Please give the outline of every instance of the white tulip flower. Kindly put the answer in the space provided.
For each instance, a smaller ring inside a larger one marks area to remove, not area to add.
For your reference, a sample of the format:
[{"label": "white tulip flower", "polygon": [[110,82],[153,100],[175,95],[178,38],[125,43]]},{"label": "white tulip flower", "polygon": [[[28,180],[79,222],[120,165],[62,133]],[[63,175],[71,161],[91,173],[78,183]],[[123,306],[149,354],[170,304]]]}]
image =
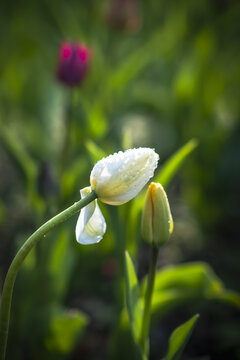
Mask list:
[{"label": "white tulip flower", "polygon": [[90,182],[92,189],[96,191],[99,199],[103,202],[112,205],[120,205],[134,198],[152,176],[157,165],[159,157],[152,148],[139,148],[137,149],[130,149],[124,152],[119,152],[109,156],[97,162],[92,171],[90,177]]},{"label": "white tulip flower", "polygon": [[[84,188],[80,192],[82,198],[94,189],[100,201],[112,205],[120,205],[125,203],[137,195],[148,181],[153,175],[158,163],[159,157],[157,153],[152,149],[148,148],[139,148],[135,149],[130,149],[124,152],[121,151],[102,159],[95,164],[90,176],[90,181],[91,187]],[[82,244],[91,244],[99,242],[102,238],[106,230],[106,222],[97,204],[97,200],[94,201],[81,210],[76,229],[76,237],[78,242]]]}]

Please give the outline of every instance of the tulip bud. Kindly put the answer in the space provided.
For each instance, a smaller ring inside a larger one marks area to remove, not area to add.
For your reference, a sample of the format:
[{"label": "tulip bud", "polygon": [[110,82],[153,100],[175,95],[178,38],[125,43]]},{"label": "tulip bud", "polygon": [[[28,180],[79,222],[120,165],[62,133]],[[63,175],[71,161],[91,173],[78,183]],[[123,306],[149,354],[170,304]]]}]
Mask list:
[{"label": "tulip bud", "polygon": [[60,82],[65,85],[71,87],[76,86],[81,84],[86,74],[88,68],[90,56],[90,52],[85,45],[72,43],[62,43],[60,50],[60,54],[57,73],[57,77]]},{"label": "tulip bud", "polygon": [[165,192],[162,186],[158,183],[150,183],[145,199],[143,210],[142,219],[142,235],[145,240],[149,242],[152,246],[157,247],[166,242],[169,238],[173,230],[173,222],[168,200]]}]

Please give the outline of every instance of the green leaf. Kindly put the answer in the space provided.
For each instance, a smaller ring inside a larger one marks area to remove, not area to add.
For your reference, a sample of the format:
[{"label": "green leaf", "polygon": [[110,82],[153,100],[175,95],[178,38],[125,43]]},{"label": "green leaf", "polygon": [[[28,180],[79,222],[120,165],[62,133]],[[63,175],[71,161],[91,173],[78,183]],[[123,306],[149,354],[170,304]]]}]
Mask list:
[{"label": "green leaf", "polygon": [[[196,262],[175,266],[167,267],[164,269],[157,272],[155,280],[153,297],[152,298],[152,306],[153,320],[156,320],[160,317],[165,315],[174,308],[187,303],[202,300],[202,301],[217,300],[228,303],[234,306],[240,307],[240,295],[235,292],[232,292],[226,289],[221,281],[215,274],[208,264],[200,262]],[[146,283],[146,277],[142,284],[141,294],[143,296]]]},{"label": "green leaf", "polygon": [[14,160],[24,175],[26,179],[26,184],[29,198],[31,199],[36,207],[40,212],[44,212],[45,205],[40,197],[37,192],[36,186],[37,172],[37,167],[34,161],[28,153],[23,143],[19,140],[19,135],[16,131],[13,126],[2,126],[1,128],[0,137],[7,149],[7,150]]},{"label": "green leaf", "polygon": [[52,242],[52,248],[48,247],[49,254],[48,263],[44,265],[46,266],[47,264],[49,273],[51,277],[52,283],[52,291],[54,294],[54,300],[60,302],[61,302],[64,297],[69,289],[70,279],[72,272],[73,267],[76,260],[75,256],[76,253],[72,247],[70,241],[72,234],[70,234],[68,228],[64,228],[59,230],[56,237]]},{"label": "green leaf", "polygon": [[95,138],[99,138],[101,137],[106,133],[107,129],[107,119],[101,105],[96,102],[95,104],[89,104],[87,111],[88,120],[89,128],[91,135]]},{"label": "green leaf", "polygon": [[67,354],[72,351],[77,341],[82,334],[88,322],[87,316],[80,311],[74,310],[58,309],[52,316],[49,332],[48,336],[45,339],[45,345],[49,351],[56,352],[62,354]]},{"label": "green leaf", "polygon": [[171,336],[169,341],[168,350],[166,358],[166,360],[176,360],[180,359],[180,357],[191,335],[194,328],[199,317],[198,313],[189,320],[175,329]]},{"label": "green leaf", "polygon": [[126,298],[126,303],[128,314],[129,320],[133,333],[135,340],[137,340],[140,334],[140,329],[142,317],[142,313],[143,309],[142,304],[138,282],[135,272],[134,266],[132,262],[131,257],[126,250],[125,255],[124,267],[125,273]]},{"label": "green leaf", "polygon": [[219,292],[221,293],[216,294],[216,300],[219,300],[229,304],[238,307],[240,310],[240,294],[234,291],[226,289],[224,289],[224,291]]},{"label": "green leaf", "polygon": [[192,152],[197,146],[198,144],[197,140],[193,139],[188,142],[173,155],[162,168],[161,170],[154,179],[155,182],[157,182],[161,183],[163,187],[166,187],[172,179],[185,160]]},{"label": "green leaf", "polygon": [[219,293],[222,289],[223,285],[221,281],[216,275],[208,264],[203,262],[193,262],[174,266],[170,266],[158,272],[155,281],[155,285],[154,290],[159,291],[176,288],[178,289],[183,288],[186,290],[191,289],[197,290],[198,294],[203,293],[210,295],[211,294]]},{"label": "green leaf", "polygon": [[29,155],[15,130],[13,126],[10,128],[11,127],[2,126],[1,131],[1,138],[5,144],[9,152],[13,157],[25,175],[27,179],[29,182],[34,181],[35,181],[37,173],[37,169],[36,165],[33,160]]},{"label": "green leaf", "polygon": [[105,152],[96,144],[91,140],[87,140],[85,143],[86,148],[89,154],[93,164],[94,164],[98,161],[102,159],[102,158],[107,156]]},{"label": "green leaf", "polygon": [[[72,196],[73,192],[74,191],[75,191],[76,182],[80,179],[84,179],[84,174],[88,173],[89,171],[89,162],[86,157],[82,156],[81,156],[73,162],[65,169],[61,179],[62,195],[63,198],[68,198]],[[78,182],[78,186],[79,186],[79,182]],[[81,189],[81,184],[80,187]]]}]

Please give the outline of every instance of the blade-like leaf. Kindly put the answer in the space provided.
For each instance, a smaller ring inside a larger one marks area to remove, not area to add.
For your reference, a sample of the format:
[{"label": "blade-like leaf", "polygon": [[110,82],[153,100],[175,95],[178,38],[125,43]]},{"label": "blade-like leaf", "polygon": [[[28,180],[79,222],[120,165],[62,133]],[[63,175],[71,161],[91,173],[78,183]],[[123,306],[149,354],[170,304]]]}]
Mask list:
[{"label": "blade-like leaf", "polygon": [[140,331],[141,322],[142,316],[142,305],[137,277],[136,276],[134,266],[132,262],[131,258],[127,251],[125,253],[125,259],[124,263],[125,271],[125,275],[126,297],[126,302],[129,319],[130,325],[131,325],[134,337],[137,341]]},{"label": "blade-like leaf", "polygon": [[193,139],[188,142],[173,155],[162,168],[161,170],[154,179],[155,182],[157,182],[161,183],[163,187],[166,187],[172,179],[184,161],[192,152],[197,146],[197,140]]},{"label": "blade-like leaf", "polygon": [[179,264],[181,265],[171,266],[167,267],[157,273],[154,290],[159,291],[170,289],[193,289],[198,291],[198,293],[214,294],[220,292],[223,286],[222,282],[216,275],[208,264],[203,262],[191,262],[193,263]]},{"label": "blade-like leaf", "polygon": [[[167,267],[162,270],[157,272],[155,280],[154,291],[152,301],[152,306],[153,320],[155,320],[162,316],[166,315],[171,310],[183,304],[195,301],[217,300],[231,304],[234,306],[240,307],[240,295],[235,292],[232,292],[226,289],[221,281],[215,274],[208,264],[199,262],[195,262],[176,266]],[[143,279],[142,294],[143,297],[146,279]]]},{"label": "blade-like leaf", "polygon": [[26,150],[23,143],[19,139],[19,137],[14,128],[2,126],[0,134],[0,137],[6,147],[8,152],[9,152],[23,173],[26,179],[26,182],[28,194],[29,197],[39,211],[42,212],[46,206],[38,194],[36,187],[37,167],[35,163]]},{"label": "blade-like leaf", "polygon": [[76,251],[73,250],[69,243],[69,239],[72,235],[69,234],[69,229],[65,228],[60,230],[56,237],[52,242],[52,247],[48,247],[49,255],[47,264],[48,268],[49,274],[51,274],[52,284],[52,290],[54,293],[54,299],[61,302],[67,292],[69,288],[70,281],[70,277],[72,273],[73,266],[75,262]]},{"label": "blade-like leaf", "polygon": [[104,157],[108,156],[107,155],[96,143],[91,140],[87,140],[85,143],[85,145],[89,154],[93,164],[95,163]]},{"label": "blade-like leaf", "polygon": [[180,357],[191,335],[199,316],[200,315],[196,314],[189,320],[175,329],[171,336],[169,340],[168,350],[167,355],[165,359],[168,360],[176,360],[180,359]]},{"label": "blade-like leaf", "polygon": [[236,292],[231,290],[226,289],[222,289],[224,290],[220,292],[222,293],[216,294],[216,300],[220,300],[224,302],[228,303],[239,308],[240,310],[240,297],[239,293]]},{"label": "blade-like leaf", "polygon": [[108,127],[107,126],[107,119],[101,103],[97,102],[95,104],[89,103],[87,107],[86,108],[87,115],[89,127],[90,133],[91,131],[91,136],[95,138],[99,138],[103,136],[105,133]]}]

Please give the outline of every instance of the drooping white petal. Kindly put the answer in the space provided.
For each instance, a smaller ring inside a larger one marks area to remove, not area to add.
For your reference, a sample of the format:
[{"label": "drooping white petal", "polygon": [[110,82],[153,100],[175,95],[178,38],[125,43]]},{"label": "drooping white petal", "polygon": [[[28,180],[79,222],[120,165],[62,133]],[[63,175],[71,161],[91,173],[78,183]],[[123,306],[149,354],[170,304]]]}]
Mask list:
[{"label": "drooping white petal", "polygon": [[148,148],[140,148],[136,149],[130,149],[124,152],[119,152],[109,156],[97,162],[92,171],[90,177],[90,182],[92,187],[96,192],[100,201],[113,205],[120,205],[130,200],[137,195],[137,194],[153,175],[155,169],[156,169],[159,157],[157,153],[152,149]]},{"label": "drooping white petal", "polygon": [[[85,245],[94,244],[99,242],[103,237],[106,231],[106,224],[105,220],[97,203],[97,200],[94,200],[82,209],[79,216],[76,227],[76,238],[79,243]],[[81,198],[83,198],[91,192],[91,187],[87,187],[81,190],[80,189]]]}]

